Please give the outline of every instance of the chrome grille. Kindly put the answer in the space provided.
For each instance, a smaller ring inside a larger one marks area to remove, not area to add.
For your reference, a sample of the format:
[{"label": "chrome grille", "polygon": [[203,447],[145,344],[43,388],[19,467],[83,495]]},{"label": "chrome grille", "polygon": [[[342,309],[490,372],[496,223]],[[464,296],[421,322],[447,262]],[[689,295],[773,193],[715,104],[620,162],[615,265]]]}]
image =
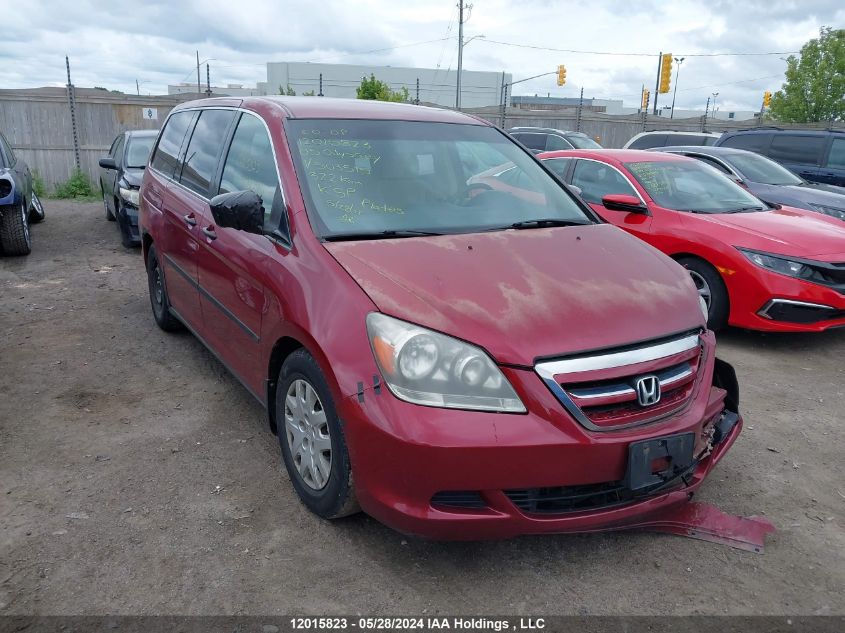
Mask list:
[{"label": "chrome grille", "polygon": [[[702,349],[698,332],[684,334],[672,339],[654,342],[627,349],[603,351],[543,362],[535,365],[535,370],[564,407],[586,428],[597,431],[615,430],[655,422],[681,410],[689,403],[695,391],[702,357]],[[641,405],[636,390],[637,381],[644,377],[659,383],[661,397],[657,403],[646,406]]]}]

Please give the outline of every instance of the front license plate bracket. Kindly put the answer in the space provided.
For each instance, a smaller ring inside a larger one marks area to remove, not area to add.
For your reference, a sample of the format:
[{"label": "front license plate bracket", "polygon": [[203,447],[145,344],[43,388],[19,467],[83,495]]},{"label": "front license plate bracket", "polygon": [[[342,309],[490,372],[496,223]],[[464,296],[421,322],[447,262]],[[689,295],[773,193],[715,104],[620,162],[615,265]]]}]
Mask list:
[{"label": "front license plate bracket", "polygon": [[694,432],[632,442],[629,446],[628,464],[625,479],[625,486],[634,492],[659,486],[677,477],[693,466],[695,437]]}]

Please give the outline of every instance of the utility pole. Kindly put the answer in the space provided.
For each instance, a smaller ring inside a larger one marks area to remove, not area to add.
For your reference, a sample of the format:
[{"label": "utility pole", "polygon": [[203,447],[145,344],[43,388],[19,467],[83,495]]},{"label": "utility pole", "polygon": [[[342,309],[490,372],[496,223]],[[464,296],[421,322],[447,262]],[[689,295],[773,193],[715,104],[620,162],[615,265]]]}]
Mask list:
[{"label": "utility pole", "polygon": [[678,79],[680,67],[683,62],[685,58],[681,57],[682,58],[674,58],[674,60],[677,64],[675,82],[673,93],[673,97],[671,111],[670,119],[673,119],[674,115],[675,100],[677,89]]},{"label": "utility pole", "polygon": [[207,77],[207,81],[206,96],[211,98],[212,92],[210,84],[210,68],[208,63],[206,63]]},{"label": "utility pole", "polygon": [[139,83],[137,79],[136,80],[136,94],[139,95],[140,95],[139,87]]},{"label": "utility pole", "polygon": [[463,17],[464,7],[464,0],[458,0],[459,16],[458,54],[456,88],[456,109],[460,110],[461,106],[461,86],[462,64],[463,36],[463,27],[464,21]]},{"label": "utility pole", "polygon": [[663,56],[662,51],[659,54],[658,59],[657,76],[655,85],[654,96],[654,105],[653,114],[656,115],[658,114],[658,99],[660,80],[660,73],[662,62]]},{"label": "utility pole", "polygon": [[196,51],[197,69],[197,93],[198,95],[202,92],[201,91],[200,64],[198,50]]},{"label": "utility pole", "polygon": [[80,154],[78,133],[75,110],[75,91],[71,79],[69,63],[69,59],[66,55],[67,83],[67,89],[72,128],[73,147],[75,156],[76,169],[81,170]]}]

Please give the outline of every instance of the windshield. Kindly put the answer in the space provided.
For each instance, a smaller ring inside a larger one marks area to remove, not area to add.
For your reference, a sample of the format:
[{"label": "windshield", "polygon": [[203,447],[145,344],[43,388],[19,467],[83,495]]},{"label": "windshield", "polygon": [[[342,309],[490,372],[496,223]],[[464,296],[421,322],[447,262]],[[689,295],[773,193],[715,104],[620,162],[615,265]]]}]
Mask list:
[{"label": "windshield", "polygon": [[460,233],[509,228],[514,224],[539,220],[583,224],[595,221],[549,173],[507,136],[489,126],[380,120],[298,120],[286,121],[286,128],[314,230],[323,238],[372,237],[386,233]]},{"label": "windshield", "polygon": [[767,208],[760,200],[750,194],[711,166],[691,160],[640,162],[625,163],[627,168],[657,204],[665,208],[681,211],[689,211],[703,213],[725,213],[742,211],[763,210]]},{"label": "windshield", "polygon": [[153,145],[156,139],[156,136],[145,136],[141,137],[130,137],[125,154],[125,166],[128,168],[141,168],[146,166]]},{"label": "windshield", "polygon": [[799,185],[803,183],[801,179],[779,164],[771,160],[753,153],[746,154],[732,154],[723,158],[738,169],[748,181],[771,185]]},{"label": "windshield", "polygon": [[589,137],[577,135],[569,135],[565,137],[576,149],[602,149],[602,146]]}]

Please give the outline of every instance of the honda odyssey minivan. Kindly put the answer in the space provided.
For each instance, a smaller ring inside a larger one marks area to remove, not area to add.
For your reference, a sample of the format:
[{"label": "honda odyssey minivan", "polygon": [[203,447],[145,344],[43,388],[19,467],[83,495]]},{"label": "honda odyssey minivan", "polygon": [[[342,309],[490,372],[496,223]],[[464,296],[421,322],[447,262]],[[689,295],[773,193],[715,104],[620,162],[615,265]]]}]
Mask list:
[{"label": "honda odyssey minivan", "polygon": [[[267,410],[292,484],[304,504],[320,517],[336,518],[360,509],[401,532],[434,538],[475,539],[545,532],[577,532],[621,528],[687,501],[736,439],[742,426],[734,370],[715,357],[715,341],[694,285],[683,268],[648,245],[602,220],[525,149],[490,124],[460,113],[401,104],[334,99],[261,97],[208,99],[176,106],[165,122],[143,178],[139,219],[153,315],[162,330],[188,329],[219,358]],[[533,197],[520,198],[471,180],[480,171],[511,162]]]}]

